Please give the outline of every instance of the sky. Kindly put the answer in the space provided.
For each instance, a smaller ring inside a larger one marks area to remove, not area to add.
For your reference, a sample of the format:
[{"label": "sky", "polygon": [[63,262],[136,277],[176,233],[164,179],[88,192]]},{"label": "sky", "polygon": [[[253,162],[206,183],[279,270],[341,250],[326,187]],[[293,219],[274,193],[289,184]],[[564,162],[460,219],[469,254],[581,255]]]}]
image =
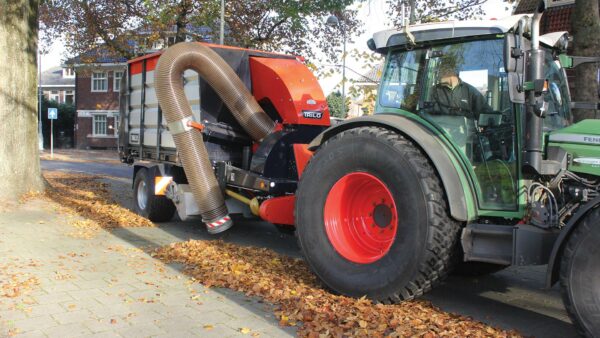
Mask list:
[{"label": "sky", "polygon": [[[355,49],[359,51],[369,51],[366,45],[366,41],[373,36],[374,33],[383,30],[392,28],[391,23],[386,14],[386,9],[385,0],[372,0],[365,3],[359,10],[359,16],[365,24],[365,32],[360,36],[355,38],[353,43],[347,43],[347,51]],[[52,67],[59,66],[66,56],[63,41],[56,41],[50,48],[48,54],[42,56],[41,61],[42,71],[46,70]],[[501,0],[488,0],[484,5],[484,10],[486,14],[483,19],[495,18],[500,19],[510,15],[510,11],[506,10],[507,5]],[[330,77],[319,80],[326,95],[337,87],[342,80],[341,69],[338,68],[340,73]],[[355,61],[348,57],[346,61],[346,67],[361,73],[368,73],[359,62]],[[352,72],[346,72],[348,78],[353,78]]]}]

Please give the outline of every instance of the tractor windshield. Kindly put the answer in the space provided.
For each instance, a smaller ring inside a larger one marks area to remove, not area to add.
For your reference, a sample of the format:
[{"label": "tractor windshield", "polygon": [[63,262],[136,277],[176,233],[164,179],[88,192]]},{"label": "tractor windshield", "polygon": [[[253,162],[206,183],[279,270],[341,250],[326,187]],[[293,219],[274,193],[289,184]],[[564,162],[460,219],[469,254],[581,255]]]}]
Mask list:
[{"label": "tractor windshield", "polygon": [[507,75],[504,69],[503,52],[504,43],[502,39],[495,38],[487,40],[478,40],[435,46],[428,48],[405,51],[391,52],[382,81],[379,103],[381,107],[397,108],[417,114],[439,128],[471,164],[478,183],[479,204],[482,209],[499,210],[516,210],[517,164],[517,155],[515,149],[515,123],[513,107],[509,98]]}]

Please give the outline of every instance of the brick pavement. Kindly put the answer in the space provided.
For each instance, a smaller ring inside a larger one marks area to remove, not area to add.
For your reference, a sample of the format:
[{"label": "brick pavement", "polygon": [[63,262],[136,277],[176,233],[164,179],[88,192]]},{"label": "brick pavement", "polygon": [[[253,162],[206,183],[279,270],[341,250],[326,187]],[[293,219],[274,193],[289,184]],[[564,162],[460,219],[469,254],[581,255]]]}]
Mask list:
[{"label": "brick pavement", "polygon": [[280,327],[272,312],[272,306],[227,289],[205,288],[181,272],[182,266],[166,265],[152,258],[143,249],[181,240],[160,228],[148,228],[131,231],[124,229],[112,232],[102,231],[93,239],[74,238],[67,234],[73,229],[67,223],[67,216],[55,213],[56,206],[45,201],[34,200],[9,211],[0,213],[0,286],[10,281],[10,276],[29,283],[9,295],[20,294],[15,297],[7,297],[0,288],[0,336],[37,337],[183,337],[191,336],[216,337],[250,336],[271,337],[291,336],[295,334],[294,328]]}]

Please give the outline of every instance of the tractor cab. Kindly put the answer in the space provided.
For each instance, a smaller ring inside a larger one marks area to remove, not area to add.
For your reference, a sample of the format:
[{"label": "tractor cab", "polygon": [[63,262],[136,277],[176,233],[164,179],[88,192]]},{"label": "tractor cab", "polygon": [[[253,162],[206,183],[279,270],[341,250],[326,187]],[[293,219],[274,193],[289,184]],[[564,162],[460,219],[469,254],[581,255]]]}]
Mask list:
[{"label": "tractor cab", "polygon": [[[448,22],[410,26],[410,32],[405,29],[385,31],[376,34],[369,44],[375,50],[388,56],[381,83],[376,112],[387,114],[400,114],[422,122],[441,136],[441,140],[455,153],[468,173],[477,198],[478,207],[483,211],[504,211],[516,213],[523,210],[525,199],[519,199],[521,156],[519,149],[524,140],[520,138],[525,125],[523,103],[524,67],[517,67],[514,51],[517,46],[522,53],[531,45],[522,24],[530,17],[521,15],[502,20]],[[568,126],[571,120],[569,94],[565,73],[557,59],[560,49],[555,46],[566,32],[541,37],[544,52],[543,69],[548,87],[543,96],[547,116],[543,121],[543,132],[549,132]]]}]

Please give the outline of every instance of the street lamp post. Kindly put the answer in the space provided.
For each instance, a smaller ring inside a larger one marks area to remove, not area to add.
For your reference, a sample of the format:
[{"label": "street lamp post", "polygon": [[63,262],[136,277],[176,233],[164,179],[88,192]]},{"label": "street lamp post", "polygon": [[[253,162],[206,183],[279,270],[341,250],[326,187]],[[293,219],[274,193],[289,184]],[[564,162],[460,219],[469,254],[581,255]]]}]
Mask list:
[{"label": "street lamp post", "polygon": [[346,30],[343,24],[341,24],[339,20],[335,15],[330,15],[325,23],[330,26],[335,26],[339,27],[342,33],[343,37],[343,44],[342,67],[342,100],[343,112],[344,118],[347,113],[345,88],[346,84],[346,43]]}]

